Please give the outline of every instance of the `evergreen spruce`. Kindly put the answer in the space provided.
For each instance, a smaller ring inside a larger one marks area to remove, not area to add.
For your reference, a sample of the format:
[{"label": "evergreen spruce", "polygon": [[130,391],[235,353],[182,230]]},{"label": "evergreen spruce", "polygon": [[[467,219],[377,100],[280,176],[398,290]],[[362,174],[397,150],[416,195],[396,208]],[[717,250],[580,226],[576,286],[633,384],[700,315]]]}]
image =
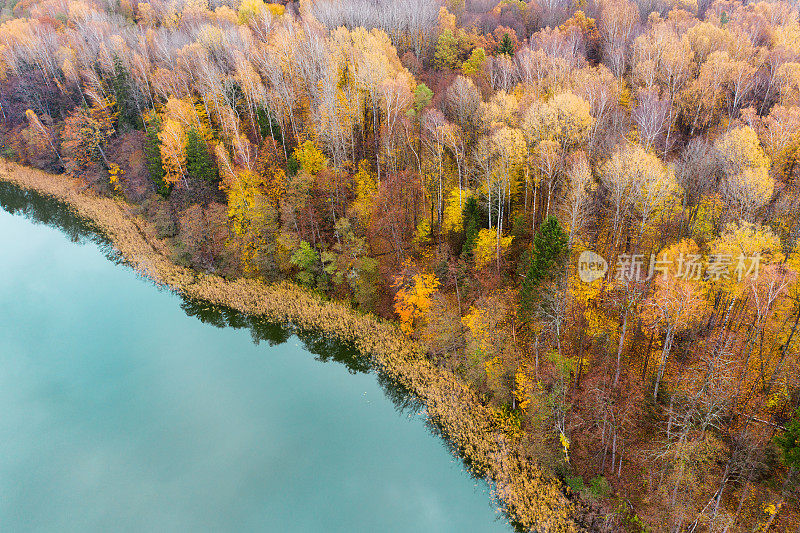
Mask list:
[{"label": "evergreen spruce", "polygon": [[158,193],[164,197],[168,196],[170,192],[170,185],[164,180],[165,172],[162,162],[162,157],[158,135],[160,128],[160,122],[156,119],[148,122],[149,126],[144,145],[144,149],[146,166],[150,179],[154,184]]},{"label": "evergreen spruce", "polygon": [[785,464],[790,468],[795,470],[800,469],[800,407],[798,407],[791,422],[789,423],[785,432],[781,435],[775,437],[775,442],[779,445],[783,452],[783,459]]},{"label": "evergreen spruce", "polygon": [[513,57],[515,53],[515,49],[510,37],[508,33],[505,33],[499,45],[498,49],[498,53],[507,55]]},{"label": "evergreen spruce", "polygon": [[477,199],[473,197],[468,197],[464,204],[463,210],[464,232],[464,242],[462,248],[462,257],[471,254],[474,248],[480,230],[482,226],[483,217],[481,215]]},{"label": "evergreen spruce", "polygon": [[193,178],[211,182],[217,181],[218,177],[218,173],[207,147],[205,141],[195,128],[191,127],[187,132],[186,143],[186,166],[188,175]]},{"label": "evergreen spruce", "polygon": [[566,258],[568,241],[567,235],[555,217],[549,216],[542,224],[534,237],[531,249],[528,256],[522,287],[520,293],[520,301],[519,314],[522,321],[526,323],[530,321],[537,300],[538,290],[542,283],[548,281],[558,272],[562,262]]},{"label": "evergreen spruce", "polygon": [[115,55],[113,59],[114,73],[110,80],[111,89],[113,90],[117,110],[119,114],[118,122],[120,129],[130,129],[137,130],[142,128],[143,124],[137,108],[131,101],[131,84],[130,75],[127,69],[120,59]]},{"label": "evergreen spruce", "polygon": [[300,168],[300,164],[297,159],[294,153],[291,153],[287,161],[286,172],[287,177],[293,177],[299,172]]}]

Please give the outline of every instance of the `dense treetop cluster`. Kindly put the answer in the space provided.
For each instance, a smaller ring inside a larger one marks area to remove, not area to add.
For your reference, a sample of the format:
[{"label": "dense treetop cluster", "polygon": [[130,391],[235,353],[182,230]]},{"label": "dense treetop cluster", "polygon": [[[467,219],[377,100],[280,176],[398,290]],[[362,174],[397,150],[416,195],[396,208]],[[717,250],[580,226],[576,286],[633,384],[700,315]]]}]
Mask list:
[{"label": "dense treetop cluster", "polygon": [[[271,3],[254,0],[99,1],[27,0],[5,6],[0,31],[0,129],[5,157],[81,180],[99,194],[121,196],[152,223],[178,263],[231,278],[292,279],[310,289],[400,322],[402,330],[420,340],[432,361],[461,375],[483,399],[501,409],[510,437],[524,444],[533,459],[563,478],[574,496],[602,514],[609,530],[732,531],[797,528],[800,379],[800,225],[800,22],[795,4],[781,1],[695,0],[329,0]],[[608,271],[587,281],[584,257]]]}]

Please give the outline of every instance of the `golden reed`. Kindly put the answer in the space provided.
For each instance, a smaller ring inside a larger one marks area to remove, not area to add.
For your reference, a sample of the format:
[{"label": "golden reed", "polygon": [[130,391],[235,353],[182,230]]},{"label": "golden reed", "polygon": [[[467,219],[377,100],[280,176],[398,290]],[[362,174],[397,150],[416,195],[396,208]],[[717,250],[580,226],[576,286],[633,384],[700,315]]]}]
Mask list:
[{"label": "golden reed", "polygon": [[215,275],[202,274],[174,264],[169,258],[168,244],[156,237],[155,229],[146,221],[134,215],[130,206],[120,199],[99,196],[83,189],[78,182],[63,175],[54,175],[0,159],[0,180],[58,199],[79,216],[89,220],[111,240],[124,259],[136,269],[156,282],[192,298],[232,308],[246,314],[263,316],[269,319],[323,332],[345,342],[351,342],[364,354],[370,356],[381,371],[419,397],[425,405],[429,416],[443,431],[448,440],[460,451],[476,473],[491,480],[494,492],[510,517],[523,528],[544,532],[571,532],[580,529],[575,520],[576,509],[565,496],[557,479],[541,470],[532,459],[526,457],[515,440],[509,437],[493,408],[483,404],[473,390],[457,375],[431,364],[418,344],[402,333],[397,325],[370,315],[359,314],[343,303],[325,301],[316,295],[288,282],[269,284],[253,279],[227,280]]}]

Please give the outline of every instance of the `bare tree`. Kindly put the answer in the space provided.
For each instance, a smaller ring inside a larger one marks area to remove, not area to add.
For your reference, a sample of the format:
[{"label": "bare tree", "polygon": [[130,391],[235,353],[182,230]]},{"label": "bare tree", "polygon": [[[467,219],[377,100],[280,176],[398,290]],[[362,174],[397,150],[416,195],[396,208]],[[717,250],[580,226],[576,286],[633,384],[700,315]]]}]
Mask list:
[{"label": "bare tree", "polygon": [[496,90],[510,91],[515,86],[519,78],[518,70],[516,64],[508,55],[502,54],[490,57],[488,61],[488,68],[492,87]]},{"label": "bare tree", "polygon": [[580,151],[572,156],[567,172],[569,180],[569,186],[565,199],[564,208],[570,224],[570,229],[568,245],[571,249],[574,242],[575,237],[581,231],[588,220],[590,213],[591,189],[593,182],[588,160],[584,152]]},{"label": "bare tree", "polygon": [[419,58],[428,46],[436,31],[438,13],[440,5],[433,0],[320,0],[311,4],[311,13],[327,28],[331,30],[343,26],[350,28],[364,27],[369,30],[376,28],[384,30],[390,37],[394,45],[400,50],[412,50]]},{"label": "bare tree", "polygon": [[636,103],[632,111],[632,117],[638,128],[645,150],[649,150],[661,136],[666,128],[670,106],[669,101],[659,97],[655,88],[640,91],[637,96]]},{"label": "bare tree", "polygon": [[602,7],[599,29],[604,45],[604,59],[617,77],[624,75],[628,62],[629,46],[638,22],[639,14],[636,5],[627,0],[606,0],[601,3]]}]

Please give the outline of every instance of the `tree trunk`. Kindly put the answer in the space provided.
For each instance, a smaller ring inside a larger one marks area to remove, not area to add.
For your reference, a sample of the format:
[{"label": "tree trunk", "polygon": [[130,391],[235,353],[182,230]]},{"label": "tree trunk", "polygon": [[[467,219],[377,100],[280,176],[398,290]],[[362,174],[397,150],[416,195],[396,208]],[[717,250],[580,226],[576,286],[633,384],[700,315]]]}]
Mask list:
[{"label": "tree trunk", "polygon": [[671,325],[668,329],[663,348],[655,385],[653,396],[654,400],[657,400],[657,394],[663,375],[667,358],[671,348],[673,333],[673,329]]},{"label": "tree trunk", "polygon": [[788,350],[800,320],[800,309],[799,307],[795,315],[795,319],[789,336],[783,348],[781,358],[773,371],[771,378],[766,390],[766,395],[769,395],[776,379],[779,371],[783,364],[788,352]]},{"label": "tree trunk", "polygon": [[624,342],[626,334],[628,319],[628,313],[629,315],[627,304],[624,312],[622,329],[619,340],[616,361],[616,365],[614,381],[613,385],[615,389],[617,388],[620,374],[621,358],[622,351],[624,346]]}]

